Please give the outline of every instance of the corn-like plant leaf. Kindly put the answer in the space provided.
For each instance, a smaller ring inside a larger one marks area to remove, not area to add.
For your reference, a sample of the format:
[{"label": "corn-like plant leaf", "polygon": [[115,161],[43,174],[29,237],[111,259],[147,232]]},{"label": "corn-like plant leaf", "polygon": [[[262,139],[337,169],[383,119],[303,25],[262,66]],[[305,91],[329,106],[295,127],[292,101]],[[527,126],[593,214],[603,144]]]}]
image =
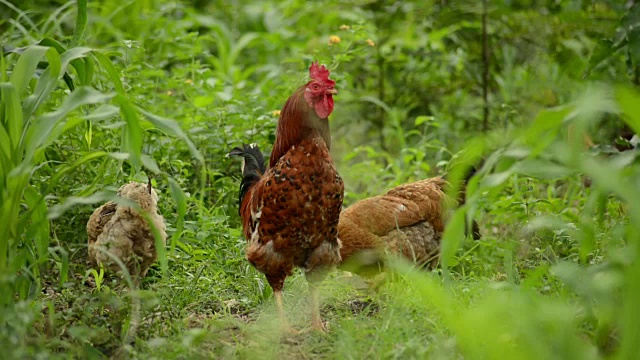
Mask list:
[{"label": "corn-like plant leaf", "polygon": [[104,94],[90,87],[80,87],[66,98],[61,106],[55,111],[40,116],[29,129],[25,141],[22,145],[26,150],[26,159],[30,160],[34,155],[36,150],[56,140],[52,135],[52,131],[59,121],[72,111],[81,106],[91,104],[95,104],[106,101],[112,98],[113,94]]},{"label": "corn-like plant leaf", "polygon": [[115,88],[116,92],[121,93],[119,94],[124,94],[124,88],[120,79],[120,76],[118,72],[115,68],[112,62],[108,56],[99,51],[94,51],[93,54],[95,58],[96,58],[98,62],[106,72],[109,78],[113,84]]},{"label": "corn-like plant leaf", "polygon": [[629,126],[633,129],[636,134],[640,134],[640,93],[637,91],[629,87],[618,86],[615,90],[615,95],[618,105],[626,116],[625,119]]},{"label": "corn-like plant leaf", "polygon": [[142,143],[142,136],[138,114],[135,108],[123,94],[116,95],[116,100],[120,106],[122,118],[126,121],[127,125],[123,132],[122,151],[127,153],[130,155],[129,160],[138,169],[141,163]]},{"label": "corn-like plant leaf", "polygon": [[48,188],[51,189],[55,187],[63,176],[67,173],[75,169],[79,166],[93,160],[107,156],[110,153],[102,151],[94,151],[86,154],[72,164],[59,167],[55,174],[51,178],[48,183]]},{"label": "corn-like plant leaf", "polygon": [[524,133],[524,139],[526,144],[540,147],[540,139],[544,133],[558,129],[568,116],[575,110],[575,106],[562,106],[555,108],[541,111],[536,117],[533,122]]},{"label": "corn-like plant leaf", "polygon": [[227,66],[231,66],[231,65],[236,63],[238,58],[241,54],[241,52],[253,42],[259,38],[259,35],[256,33],[244,33],[238,40],[233,42],[232,48],[229,54],[227,61]]},{"label": "corn-like plant leaf", "polygon": [[80,79],[80,84],[86,86],[90,86],[93,80],[93,78],[95,70],[95,66],[94,59],[91,57],[86,57],[83,59],[85,66],[85,71],[83,75]]},{"label": "corn-like plant leaf", "polygon": [[74,60],[83,58],[93,51],[93,49],[84,47],[76,47],[68,50],[61,54],[62,65],[64,69]]},{"label": "corn-like plant leaf", "polygon": [[[51,47],[55,49],[59,53],[57,54],[62,54],[66,51],[66,47],[55,39],[47,37],[38,42],[39,45]],[[64,71],[63,74],[63,78],[68,87],[70,91],[74,91],[75,87],[74,83],[71,77],[68,72]],[[71,62],[76,68],[79,76],[83,77],[84,71],[84,65],[81,63],[83,59],[72,60]]]},{"label": "corn-like plant leaf", "polygon": [[[49,222],[47,216],[48,210],[43,196],[34,188],[30,186],[24,190],[24,198],[28,209],[29,215],[28,217],[23,214],[21,222],[28,218],[28,222],[26,230],[26,239],[33,239],[37,253],[37,259],[41,261],[45,259],[48,253],[49,239]],[[18,229],[18,231],[22,233],[24,229]]]},{"label": "corn-like plant leaf", "polygon": [[58,54],[62,54],[66,51],[66,47],[58,41],[52,38],[48,37],[47,37],[38,42],[38,44],[42,46],[52,47],[56,50]]},{"label": "corn-like plant leaf", "polygon": [[176,231],[172,237],[171,242],[171,250],[173,251],[182,233],[184,225],[184,218],[186,214],[186,208],[187,202],[186,197],[183,191],[180,187],[178,183],[172,178],[167,176],[167,180],[169,184],[169,188],[171,192],[172,197],[176,203],[177,207],[177,218]]},{"label": "corn-like plant leaf", "polygon": [[28,124],[32,117],[32,116],[43,102],[48,99],[51,92],[56,88],[58,79],[59,79],[62,72],[62,66],[60,57],[58,53],[55,49],[51,48],[46,52],[46,55],[49,65],[41,75],[34,90],[33,94],[26,98],[23,103],[23,111],[25,120]]},{"label": "corn-like plant leaf", "polygon": [[119,114],[120,110],[119,108],[113,105],[109,104],[104,104],[99,106],[99,107],[89,114],[82,117],[86,120],[93,121],[100,121],[113,118]]},{"label": "corn-like plant leaf", "polygon": [[73,46],[77,46],[82,38],[86,27],[87,21],[87,0],[77,0],[77,11],[74,35],[72,43]]},{"label": "corn-like plant leaf", "polygon": [[200,152],[188,136],[184,132],[180,127],[177,122],[171,119],[164,118],[154,114],[148,112],[144,110],[139,108],[140,113],[141,113],[154,125],[158,128],[164,131],[173,136],[175,136],[184,141],[187,145],[190,151],[192,156],[196,159],[202,164],[204,164],[204,158]]},{"label": "corn-like plant leaf", "polygon": [[[23,115],[17,90],[14,85],[7,83],[0,83],[0,94],[2,97],[0,101],[0,113],[1,124],[3,128],[2,134],[0,134],[0,140],[4,140],[2,145],[0,145],[2,153],[9,158],[15,165],[19,160],[19,155],[16,151],[22,134],[23,120]],[[4,169],[8,173],[9,169]]]},{"label": "corn-like plant leaf", "polygon": [[[4,188],[6,177],[6,175],[10,172],[14,165],[13,166],[12,156],[10,148],[10,142],[9,137],[6,131],[3,126],[0,126],[0,189]],[[2,193],[0,193],[0,200],[2,200]]]},{"label": "corn-like plant leaf", "polygon": [[153,158],[145,154],[142,154],[141,157],[142,164],[143,164],[145,168],[156,174],[160,173],[161,171],[156,162]]},{"label": "corn-like plant leaf", "polygon": [[455,265],[454,257],[464,239],[464,232],[466,219],[465,214],[466,208],[461,207],[457,209],[449,220],[442,237],[441,250],[441,256],[440,260],[442,267],[445,279],[449,280],[449,267]]},{"label": "corn-like plant leaf", "polygon": [[565,166],[553,162],[537,159],[527,159],[518,163],[512,168],[514,172],[520,173],[529,176],[540,178],[553,179],[571,175],[574,171]]},{"label": "corn-like plant leaf", "polygon": [[21,55],[16,64],[11,75],[10,81],[14,84],[19,94],[22,94],[33,77],[38,66],[38,64],[45,55],[49,48],[42,46],[35,45],[27,48]]},{"label": "corn-like plant leaf", "polygon": [[[62,45],[51,48],[47,53],[47,58],[49,65],[40,78],[33,95],[27,98],[23,107],[26,119],[30,119],[33,114],[45,100],[49,98],[50,93],[57,87],[58,80],[63,77],[69,64],[72,64],[81,78],[87,78],[83,58],[93,51],[92,49],[80,47],[67,50],[60,55],[59,52]],[[48,44],[55,44],[54,39],[46,42]]]},{"label": "corn-like plant leaf", "polygon": [[128,206],[135,207],[136,204],[118,197],[115,193],[106,191],[101,191],[85,197],[73,196],[68,198],[62,203],[50,207],[48,213],[48,219],[56,219],[73,207],[77,205],[88,205],[92,204],[103,203],[107,201],[111,201]]}]

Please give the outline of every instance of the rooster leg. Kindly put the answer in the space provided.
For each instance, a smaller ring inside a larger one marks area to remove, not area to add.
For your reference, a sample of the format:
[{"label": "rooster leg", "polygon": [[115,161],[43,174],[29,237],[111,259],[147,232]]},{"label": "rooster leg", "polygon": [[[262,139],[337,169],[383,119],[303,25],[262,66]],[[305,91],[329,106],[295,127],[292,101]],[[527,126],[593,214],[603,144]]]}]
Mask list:
[{"label": "rooster leg", "polygon": [[331,270],[332,271],[341,260],[339,251],[340,247],[340,243],[337,238],[330,241],[325,241],[310,254],[305,267],[305,276],[309,284],[310,294],[312,329],[324,332],[325,328],[321,318],[318,297],[318,287]]},{"label": "rooster leg", "polygon": [[299,332],[290,327],[284,310],[282,290],[275,290],[274,295],[276,303],[277,310],[280,318],[282,328],[286,332],[292,335],[296,335],[300,333]]},{"label": "rooster leg", "polygon": [[317,284],[310,283],[311,309],[311,315],[312,325],[313,329],[323,332],[325,332],[325,328],[320,315],[318,293]]},{"label": "rooster leg", "polygon": [[312,271],[307,271],[305,274],[309,285],[310,295],[311,316],[312,328],[321,332],[325,332],[325,328],[320,315],[320,310],[318,292],[318,288],[321,282],[325,277],[327,273],[326,269],[317,268]]},{"label": "rooster leg", "polygon": [[284,281],[284,277],[280,276],[267,276],[267,279],[273,290],[277,311],[279,316],[281,325],[284,331],[294,334],[297,332],[289,326],[285,312],[283,302],[283,296],[282,292]]},{"label": "rooster leg", "polygon": [[283,326],[287,328],[289,327],[288,323],[284,309],[283,303],[283,299],[282,290],[275,290],[274,293],[275,300],[278,313]]}]

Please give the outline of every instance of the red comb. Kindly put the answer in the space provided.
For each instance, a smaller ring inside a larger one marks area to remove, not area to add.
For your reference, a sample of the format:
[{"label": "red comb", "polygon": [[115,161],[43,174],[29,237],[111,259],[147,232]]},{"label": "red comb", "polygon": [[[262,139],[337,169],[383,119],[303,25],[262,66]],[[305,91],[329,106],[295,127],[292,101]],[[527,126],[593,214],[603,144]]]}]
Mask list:
[{"label": "red comb", "polygon": [[318,62],[316,59],[316,62],[312,63],[309,69],[309,77],[316,80],[323,81],[329,81],[334,82],[331,80],[329,80],[330,71],[323,65],[318,66]]}]

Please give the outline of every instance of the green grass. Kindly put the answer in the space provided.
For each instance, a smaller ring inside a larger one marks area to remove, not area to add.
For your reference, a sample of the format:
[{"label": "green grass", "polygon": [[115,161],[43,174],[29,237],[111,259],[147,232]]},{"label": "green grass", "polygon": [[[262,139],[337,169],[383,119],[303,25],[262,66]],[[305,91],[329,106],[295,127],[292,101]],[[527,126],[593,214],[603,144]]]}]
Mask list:
[{"label": "green grass", "polygon": [[[0,233],[0,343],[7,358],[285,358],[583,359],[636,358],[640,318],[635,300],[640,296],[638,178],[637,151],[611,152],[608,136],[624,124],[640,133],[637,38],[638,4],[629,10],[607,0],[582,5],[565,0],[530,8],[523,2],[489,5],[489,130],[483,131],[481,8],[474,3],[406,1],[397,5],[380,1],[190,2],[142,1],[67,2],[35,0],[16,5],[0,0],[0,126]],[[237,211],[240,165],[223,155],[242,143],[256,142],[268,154],[274,140],[278,109],[302,81],[312,58],[328,65],[340,91],[331,120],[334,160],[346,183],[345,205],[400,184],[449,171],[455,181],[458,165],[485,159],[484,165],[469,184],[467,204],[455,212],[444,236],[441,268],[429,273],[392,258],[386,275],[370,280],[336,270],[321,286],[321,312],[330,329],[325,336],[309,331],[308,285],[300,272],[289,278],[285,286],[285,309],[297,335],[280,332],[270,287],[244,258],[244,240]],[[167,221],[168,244],[138,291],[88,265],[85,225],[95,206],[114,198],[114,191],[128,180],[146,181],[149,174],[160,196],[159,209]],[[465,214],[478,219],[484,239],[476,242],[463,237]],[[578,133],[588,129],[601,146],[586,153],[579,137],[567,137],[569,125]],[[594,180],[589,188],[582,184],[584,175]]]}]

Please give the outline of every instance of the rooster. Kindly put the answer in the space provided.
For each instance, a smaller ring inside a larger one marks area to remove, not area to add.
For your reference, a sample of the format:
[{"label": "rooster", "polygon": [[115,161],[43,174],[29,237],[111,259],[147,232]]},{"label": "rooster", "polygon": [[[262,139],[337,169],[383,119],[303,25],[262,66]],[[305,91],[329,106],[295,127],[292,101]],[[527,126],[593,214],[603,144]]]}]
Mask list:
[{"label": "rooster", "polygon": [[[123,270],[112,258],[118,258],[125,266],[136,282],[145,276],[150,266],[157,258],[155,239],[152,231],[146,220],[133,208],[110,201],[96,209],[91,216],[87,224],[89,258],[93,263],[105,265],[108,269],[117,274]],[[157,204],[158,196],[156,192],[151,186],[151,181],[147,184],[131,182],[120,187],[117,192],[117,196],[138,204],[141,210],[148,213],[155,227],[160,233],[162,245],[166,244],[166,236],[164,218],[158,213]]]},{"label": "rooster", "polygon": [[247,240],[246,257],[255,268],[264,274],[273,290],[277,308],[283,324],[288,328],[282,301],[282,291],[286,277],[292,275],[295,267],[303,268],[310,286],[312,327],[318,330],[325,330],[319,312],[317,286],[329,271],[340,262],[340,243],[337,236],[339,216],[344,194],[344,185],[329,153],[331,142],[328,118],[334,107],[333,95],[337,94],[334,81],[329,79],[329,70],[315,62],[309,68],[310,80],[295,91],[287,100],[281,112],[278,122],[275,141],[269,161],[269,168],[265,169],[263,156],[257,146],[245,145],[233,149],[228,155],[243,157],[243,175],[240,187],[240,203],[239,214],[242,219],[244,236]]},{"label": "rooster", "polygon": [[[448,183],[443,177],[435,177],[397,186],[384,194],[361,200],[353,204],[341,213],[338,231],[342,245],[341,249],[342,269],[365,275],[377,272],[382,264],[382,253],[386,251],[390,253],[399,255],[421,266],[432,268],[438,263],[441,237],[444,230],[447,213],[446,209],[454,200],[446,196],[444,190]],[[471,231],[474,239],[480,239],[478,224],[473,220]],[[460,205],[466,201],[464,188],[457,200]],[[467,179],[473,175],[473,171],[467,175]],[[465,233],[469,230],[465,227]]]}]

